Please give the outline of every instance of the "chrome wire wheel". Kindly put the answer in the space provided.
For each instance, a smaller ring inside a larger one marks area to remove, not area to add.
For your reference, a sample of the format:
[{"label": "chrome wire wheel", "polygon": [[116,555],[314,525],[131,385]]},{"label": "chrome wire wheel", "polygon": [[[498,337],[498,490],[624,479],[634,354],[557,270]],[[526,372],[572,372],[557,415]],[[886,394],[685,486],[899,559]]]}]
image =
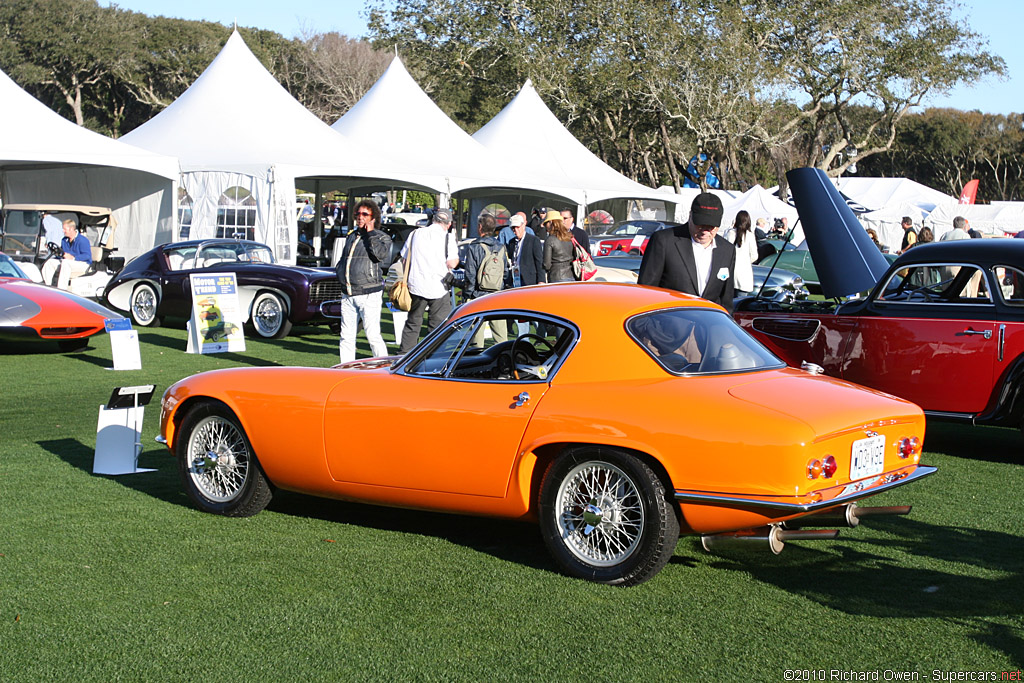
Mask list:
[{"label": "chrome wire wheel", "polygon": [[144,284],[137,286],[132,295],[131,304],[131,311],[136,323],[143,326],[147,326],[151,324],[156,317],[157,299],[155,291],[148,285]]},{"label": "chrome wire wheel", "polygon": [[280,299],[272,294],[264,294],[259,297],[254,307],[253,322],[259,334],[264,337],[272,337],[278,333],[282,326],[285,313]]},{"label": "chrome wire wheel", "polygon": [[232,501],[242,492],[249,474],[251,459],[246,440],[240,430],[230,421],[219,415],[212,415],[199,420],[188,439],[188,474],[198,491],[212,502],[221,503]]},{"label": "chrome wire wheel", "polygon": [[558,486],[555,503],[555,512],[562,542],[572,555],[594,567],[612,567],[620,564],[634,553],[639,546],[645,525],[645,511],[640,492],[635,482],[620,468],[610,463],[592,460],[577,465],[567,473]]}]

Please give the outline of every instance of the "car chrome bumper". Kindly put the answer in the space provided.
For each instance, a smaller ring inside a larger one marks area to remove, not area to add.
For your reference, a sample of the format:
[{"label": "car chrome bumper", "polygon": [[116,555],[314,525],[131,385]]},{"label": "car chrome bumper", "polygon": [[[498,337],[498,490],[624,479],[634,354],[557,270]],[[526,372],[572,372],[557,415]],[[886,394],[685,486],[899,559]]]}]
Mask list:
[{"label": "car chrome bumper", "polygon": [[[774,499],[711,494],[698,492],[680,491],[675,492],[675,499],[682,503],[709,505],[728,507],[752,507],[773,509],[793,514],[804,512],[810,512],[847,503],[883,492],[923,478],[936,472],[938,468],[927,466],[918,466],[913,472],[889,481],[884,480],[894,475],[880,475],[881,482],[849,493],[825,500],[814,500],[804,503],[785,502]],[[801,498],[811,498],[813,495]]]}]

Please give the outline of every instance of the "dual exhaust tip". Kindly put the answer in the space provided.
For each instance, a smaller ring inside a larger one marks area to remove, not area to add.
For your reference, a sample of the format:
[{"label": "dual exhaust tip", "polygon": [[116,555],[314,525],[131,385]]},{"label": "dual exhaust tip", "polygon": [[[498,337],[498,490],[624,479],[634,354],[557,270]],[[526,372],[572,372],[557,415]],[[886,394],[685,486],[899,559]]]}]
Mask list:
[{"label": "dual exhaust tip", "polygon": [[874,516],[908,515],[912,506],[895,506],[861,507],[854,503],[830,509],[784,522],[755,529],[721,534],[703,535],[701,541],[705,551],[715,552],[732,548],[745,548],[755,550],[767,549],[776,555],[782,552],[787,541],[819,540],[833,540],[839,535],[839,529],[810,529],[806,527],[817,527],[836,526],[852,528],[858,526],[862,518]]}]

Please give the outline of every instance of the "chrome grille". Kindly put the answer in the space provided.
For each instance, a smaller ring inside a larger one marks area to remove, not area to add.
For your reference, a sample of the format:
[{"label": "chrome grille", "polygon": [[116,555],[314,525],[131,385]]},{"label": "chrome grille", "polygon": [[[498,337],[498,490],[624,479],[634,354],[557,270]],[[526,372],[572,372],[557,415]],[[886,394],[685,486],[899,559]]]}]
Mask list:
[{"label": "chrome grille", "polygon": [[325,301],[340,299],[342,295],[342,290],[340,282],[337,278],[328,278],[312,283],[310,290],[310,302],[317,305]]}]

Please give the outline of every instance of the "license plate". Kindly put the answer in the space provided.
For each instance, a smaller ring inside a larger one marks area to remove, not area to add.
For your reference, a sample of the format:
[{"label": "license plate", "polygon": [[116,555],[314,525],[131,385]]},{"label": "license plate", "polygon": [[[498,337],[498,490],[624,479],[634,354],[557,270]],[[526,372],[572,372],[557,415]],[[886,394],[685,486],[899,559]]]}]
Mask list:
[{"label": "license plate", "polygon": [[850,480],[856,480],[879,474],[884,468],[885,437],[882,435],[853,441],[850,474]]}]

